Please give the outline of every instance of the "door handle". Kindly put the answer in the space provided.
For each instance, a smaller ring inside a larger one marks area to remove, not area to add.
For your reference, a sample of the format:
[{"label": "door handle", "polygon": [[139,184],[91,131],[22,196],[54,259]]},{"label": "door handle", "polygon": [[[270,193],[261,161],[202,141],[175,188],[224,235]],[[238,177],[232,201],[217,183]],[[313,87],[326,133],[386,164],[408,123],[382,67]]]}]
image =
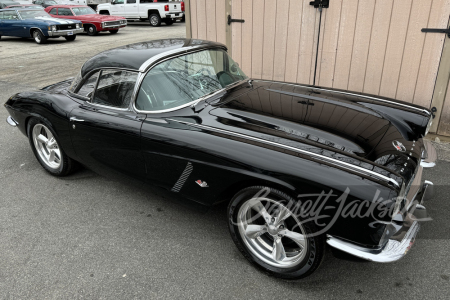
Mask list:
[{"label": "door handle", "polygon": [[70,121],[75,122],[83,122],[85,121],[81,119],[77,119],[76,117],[70,117]]}]

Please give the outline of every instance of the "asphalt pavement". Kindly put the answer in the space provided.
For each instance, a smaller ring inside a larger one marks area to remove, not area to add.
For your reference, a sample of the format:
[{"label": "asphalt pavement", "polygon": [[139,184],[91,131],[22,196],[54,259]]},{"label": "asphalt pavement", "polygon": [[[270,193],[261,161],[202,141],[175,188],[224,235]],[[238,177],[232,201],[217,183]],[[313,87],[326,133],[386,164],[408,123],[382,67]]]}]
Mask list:
[{"label": "asphalt pavement", "polygon": [[[54,178],[43,170],[34,157],[26,137],[5,122],[8,112],[1,106],[0,114],[0,299],[150,299],[154,298],[177,299],[380,299],[448,299],[450,292],[450,203],[450,162],[440,161],[434,169],[426,170],[425,177],[436,184],[436,198],[425,204],[434,220],[423,226],[416,243],[405,258],[393,264],[381,264],[339,259],[328,249],[323,264],[311,277],[298,281],[285,281],[272,278],[257,270],[246,261],[233,244],[228,232],[224,206],[220,205],[208,211],[203,210],[162,190],[137,183],[114,181],[84,169],[66,178]],[[132,23],[116,35],[101,34],[97,37],[80,35],[74,43],[68,43],[62,39],[40,46],[29,40],[2,37],[0,41],[0,102],[4,103],[13,93],[40,88],[75,75],[85,60],[99,52],[116,46],[153,39],[185,36],[185,25],[178,23],[168,27],[153,28],[144,23]]]}]

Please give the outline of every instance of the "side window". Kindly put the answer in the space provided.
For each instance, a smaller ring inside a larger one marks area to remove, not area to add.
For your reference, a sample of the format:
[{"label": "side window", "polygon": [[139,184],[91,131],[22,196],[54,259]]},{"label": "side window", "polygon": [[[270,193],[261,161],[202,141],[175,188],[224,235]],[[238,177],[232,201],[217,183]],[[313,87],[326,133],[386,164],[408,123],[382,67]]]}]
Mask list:
[{"label": "side window", "polygon": [[153,0],[140,0],[140,3],[152,3],[155,1]]},{"label": "side window", "polygon": [[124,4],[124,0],[115,0],[115,4]]},{"label": "side window", "polygon": [[3,19],[10,20],[17,20],[19,19],[16,12],[14,11],[4,11],[3,14]]},{"label": "side window", "polygon": [[58,11],[58,15],[65,16],[71,16],[73,15],[70,9],[68,8],[59,8]]},{"label": "side window", "polygon": [[129,106],[134,88],[137,80],[137,72],[109,70],[102,71],[99,79],[98,86],[92,99],[92,103],[117,108],[126,108]]},{"label": "side window", "polygon": [[57,13],[57,8],[53,8],[49,13],[49,14],[56,15]]},{"label": "side window", "polygon": [[4,17],[3,12],[0,12],[0,19],[4,19]]},{"label": "side window", "polygon": [[127,0],[127,2],[126,0],[127,4],[135,4],[136,2],[136,0]]},{"label": "side window", "polygon": [[98,77],[99,71],[98,71],[93,74],[85,81],[76,94],[80,95],[81,96],[89,98],[91,97],[96,85]]}]

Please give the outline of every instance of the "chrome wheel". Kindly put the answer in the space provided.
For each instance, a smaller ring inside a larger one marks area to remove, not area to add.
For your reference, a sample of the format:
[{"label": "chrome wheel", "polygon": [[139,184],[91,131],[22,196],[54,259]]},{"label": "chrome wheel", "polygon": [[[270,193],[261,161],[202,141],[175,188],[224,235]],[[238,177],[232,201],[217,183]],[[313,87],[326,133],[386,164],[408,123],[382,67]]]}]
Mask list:
[{"label": "chrome wheel", "polygon": [[36,30],[33,34],[34,38],[37,43],[40,43],[41,42],[41,38],[38,32]]},{"label": "chrome wheel", "polygon": [[32,137],[33,141],[36,151],[43,162],[50,168],[54,169],[58,169],[61,165],[61,153],[60,148],[56,140],[50,130],[45,126],[41,124],[36,124],[32,131]]},{"label": "chrome wheel", "polygon": [[157,26],[159,22],[159,18],[156,16],[152,16],[150,19],[150,21],[153,26]]},{"label": "chrome wheel", "polygon": [[305,230],[301,223],[293,213],[285,206],[274,200],[266,198],[252,198],[243,204],[240,208],[238,212],[237,218],[239,234],[247,247],[253,254],[266,263],[275,267],[282,268],[291,268],[300,264],[305,259],[308,248],[308,243]]},{"label": "chrome wheel", "polygon": [[88,29],[89,33],[92,33],[90,34],[94,33],[94,29],[91,25]]}]

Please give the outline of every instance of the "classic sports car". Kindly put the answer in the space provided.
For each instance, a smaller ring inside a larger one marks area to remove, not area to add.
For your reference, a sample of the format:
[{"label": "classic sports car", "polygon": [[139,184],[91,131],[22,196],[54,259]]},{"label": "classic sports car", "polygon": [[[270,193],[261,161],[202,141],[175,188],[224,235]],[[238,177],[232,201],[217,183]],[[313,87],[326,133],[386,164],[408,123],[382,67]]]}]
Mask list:
[{"label": "classic sports car", "polygon": [[237,247],[249,261],[274,276],[289,279],[302,278],[312,273],[320,264],[327,244],[358,257],[377,262],[391,262],[403,257],[412,244],[419,229],[419,221],[428,219],[423,200],[431,196],[432,183],[422,181],[422,170],[435,164],[436,153],[432,145],[423,139],[431,125],[432,116],[429,110],[415,105],[386,98],[326,88],[272,81],[249,79],[227,53],[226,47],[220,43],[186,39],[172,39],[138,43],[102,52],[85,62],[75,79],[54,84],[36,92],[24,92],[12,96],[5,105],[10,115],[6,121],[27,136],[37,160],[48,173],[63,177],[74,171],[78,162],[101,174],[112,175],[120,174],[162,187],[186,198],[208,206],[228,200],[229,231]]},{"label": "classic sports car", "polygon": [[7,36],[22,37],[26,38],[31,37],[39,44],[45,44],[49,38],[58,38],[62,36],[68,41],[75,41],[77,33],[81,33],[84,30],[80,21],[72,20],[62,20],[53,18],[44,11],[40,9],[19,9],[14,8],[10,9],[4,9],[0,10],[0,36]]},{"label": "classic sports car", "polygon": [[109,31],[112,35],[118,32],[120,28],[124,28],[128,23],[124,17],[104,15],[97,14],[93,9],[88,6],[76,5],[55,5],[46,8],[45,11],[51,15],[56,18],[68,19],[72,19],[82,21],[85,30],[89,35],[93,36],[98,34],[98,32],[105,31]]}]

